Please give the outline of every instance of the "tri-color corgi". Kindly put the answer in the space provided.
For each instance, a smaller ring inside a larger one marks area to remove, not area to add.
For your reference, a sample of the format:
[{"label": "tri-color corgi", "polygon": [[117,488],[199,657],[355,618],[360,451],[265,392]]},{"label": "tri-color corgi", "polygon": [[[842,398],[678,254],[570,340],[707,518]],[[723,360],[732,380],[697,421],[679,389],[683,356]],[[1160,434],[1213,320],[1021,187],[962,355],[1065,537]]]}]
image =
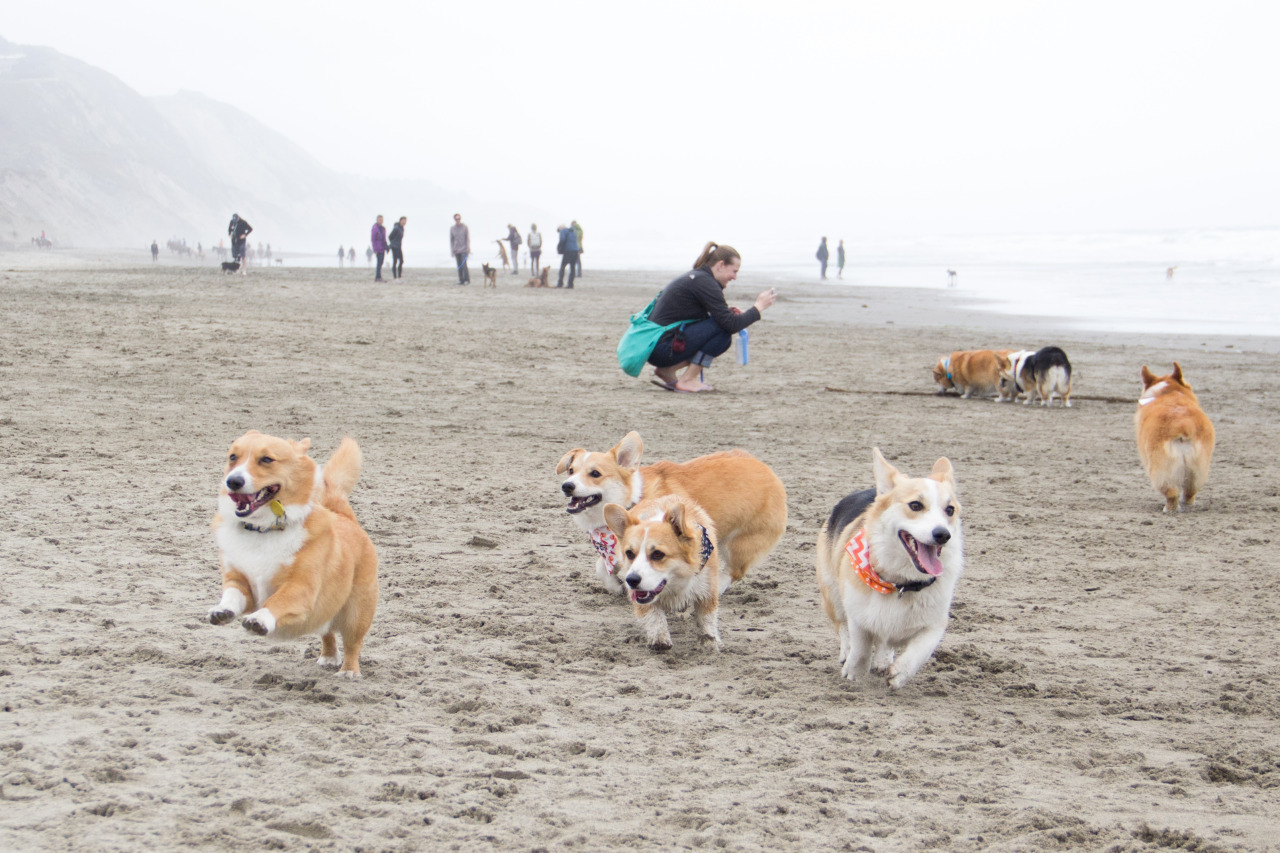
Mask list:
[{"label": "tri-color corgi", "polygon": [[1061,397],[1066,407],[1071,407],[1071,365],[1064,351],[1057,346],[1048,346],[1035,351],[1018,351],[1002,355],[999,360],[1001,379],[1013,386],[1013,401],[1025,393],[1025,404],[1031,404],[1034,391],[1045,407],[1051,405],[1054,395]]},{"label": "tri-color corgi", "polygon": [[819,534],[817,549],[817,578],[824,608],[839,634],[843,677],[852,680],[870,671],[886,674],[890,688],[901,688],[931,656],[944,635],[956,584],[964,568],[963,537],[953,469],[947,458],[939,458],[926,478],[911,478],[899,472],[874,448],[873,463],[876,488],[849,494],[837,504]]},{"label": "tri-color corgi", "polygon": [[1207,479],[1215,443],[1215,432],[1212,423],[1200,407],[1192,388],[1184,380],[1180,365],[1175,361],[1173,373],[1157,378],[1144,364],[1141,373],[1144,388],[1135,414],[1135,427],[1138,450],[1144,467],[1154,487],[1165,499],[1164,512],[1172,512],[1193,504],[1197,494]]},{"label": "tri-color corgi", "polygon": [[688,498],[708,514],[719,536],[719,593],[744,576],[773,550],[785,529],[787,516],[785,487],[769,467],[742,450],[718,452],[683,463],[662,461],[640,468],[643,441],[633,430],[608,452],[590,452],[578,447],[559,459],[555,473],[563,477],[559,488],[568,499],[567,511],[597,550],[596,573],[608,591],[624,595],[628,588],[617,575],[618,545],[615,535],[606,524],[602,508],[611,503],[630,508],[641,502],[669,494]]},{"label": "tri-color corgi", "polygon": [[966,399],[975,394],[980,395],[992,393],[1001,394],[1000,387],[1001,377],[998,358],[1009,355],[1010,350],[972,350],[952,352],[948,355],[940,357],[933,369],[933,378],[940,388],[939,395],[953,388],[961,392],[961,397]]},{"label": "tri-color corgi", "polygon": [[[241,624],[252,633],[284,639],[311,634],[321,635],[320,666],[338,667],[341,677],[359,677],[359,654],[376,609],[378,560],[374,545],[356,520],[347,498],[361,471],[362,455],[355,441],[345,437],[323,469],[307,456],[311,440],[291,441],[251,430],[230,445],[213,525],[223,571],[223,590],[220,602],[208,612],[209,622],[220,626],[247,612]],[[336,635],[342,636],[343,656],[339,662]]]},{"label": "tri-color corgi", "polygon": [[662,651],[671,648],[672,643],[667,616],[692,608],[702,640],[714,642],[718,652],[721,646],[718,624],[718,597],[721,589],[715,527],[709,517],[697,504],[685,497],[668,495],[642,502],[630,510],[613,502],[604,506],[603,513],[607,526],[617,539],[619,552],[617,574],[626,584],[635,612],[651,648]]}]

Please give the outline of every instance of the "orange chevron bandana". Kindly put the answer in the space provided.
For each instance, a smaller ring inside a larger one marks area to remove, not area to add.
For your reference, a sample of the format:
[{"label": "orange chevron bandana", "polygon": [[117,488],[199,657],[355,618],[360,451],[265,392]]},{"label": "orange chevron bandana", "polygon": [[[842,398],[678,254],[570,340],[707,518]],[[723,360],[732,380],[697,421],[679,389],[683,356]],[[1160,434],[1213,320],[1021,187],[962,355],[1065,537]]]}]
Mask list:
[{"label": "orange chevron bandana", "polygon": [[590,539],[598,554],[605,561],[608,574],[613,575],[617,566],[617,541],[616,537],[609,528],[605,526],[590,531]]},{"label": "orange chevron bandana", "polygon": [[871,566],[869,545],[866,541],[866,528],[859,530],[850,540],[845,549],[849,556],[851,565],[865,584],[872,589],[883,594],[889,594],[899,591],[895,584],[882,580]]}]

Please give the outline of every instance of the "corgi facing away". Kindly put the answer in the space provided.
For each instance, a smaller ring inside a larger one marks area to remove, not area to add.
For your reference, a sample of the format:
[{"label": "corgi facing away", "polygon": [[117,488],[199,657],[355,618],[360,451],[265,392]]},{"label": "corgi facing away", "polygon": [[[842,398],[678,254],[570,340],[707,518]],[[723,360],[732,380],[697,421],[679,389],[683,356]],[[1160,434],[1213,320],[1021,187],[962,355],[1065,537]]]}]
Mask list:
[{"label": "corgi facing away", "polygon": [[994,392],[1002,398],[999,358],[1009,354],[1009,350],[972,350],[953,352],[949,355],[940,357],[933,369],[933,377],[938,386],[940,395],[953,388],[961,392],[961,396],[966,399],[975,394],[981,395]]},{"label": "corgi facing away", "polygon": [[939,458],[926,478],[911,478],[898,471],[875,448],[872,453],[876,488],[850,494],[839,502],[819,533],[816,559],[818,584],[824,609],[839,634],[842,675],[850,681],[870,671],[886,675],[890,688],[901,688],[931,656],[945,633],[955,587],[963,569],[963,537],[953,469],[947,457]]},{"label": "corgi facing away", "polygon": [[[359,476],[363,457],[355,441],[345,437],[323,469],[307,456],[311,440],[291,441],[250,430],[230,445],[213,526],[223,571],[222,600],[208,612],[209,622],[220,626],[248,612],[241,623],[251,633],[285,639],[311,634],[321,635],[320,666],[338,667],[341,677],[359,677],[359,654],[377,605],[377,554],[371,541],[358,523],[346,498]],[[343,657],[339,663],[336,635],[343,637]]]},{"label": "corgi facing away", "polygon": [[998,361],[1002,380],[1012,385],[1012,401],[1026,393],[1025,405],[1029,405],[1033,399],[1033,390],[1044,406],[1050,406],[1055,395],[1061,397],[1065,407],[1070,407],[1071,383],[1072,368],[1065,352],[1057,346],[1047,346],[1035,351],[1020,351],[1003,354]]},{"label": "corgi facing away", "polygon": [[718,652],[722,644],[718,629],[719,563],[716,545],[716,531],[710,518],[695,502],[677,495],[668,495],[640,503],[630,510],[618,504],[608,504],[603,508],[604,520],[617,538],[619,551],[617,575],[624,580],[637,617],[645,633],[648,644],[655,650],[668,650],[672,644],[668,623],[668,615],[692,608],[702,641],[713,641]]},{"label": "corgi facing away", "polygon": [[1165,499],[1164,512],[1172,512],[1193,504],[1197,494],[1207,479],[1215,443],[1215,430],[1210,420],[1200,407],[1192,388],[1184,380],[1180,365],[1175,361],[1173,372],[1166,376],[1154,376],[1144,364],[1141,373],[1144,388],[1135,413],[1136,440],[1140,457],[1153,486]]},{"label": "corgi facing away", "polygon": [[596,573],[608,591],[625,595],[629,590],[617,573],[618,541],[604,519],[603,506],[615,503],[628,510],[642,501],[672,494],[687,498],[709,516],[718,535],[719,593],[743,577],[772,551],[785,529],[787,516],[785,487],[769,467],[743,450],[718,452],[683,463],[663,461],[640,467],[643,443],[639,434],[632,430],[610,451],[592,452],[579,448],[569,451],[557,462],[556,473],[562,477],[560,489],[568,501],[566,509],[597,550]]}]

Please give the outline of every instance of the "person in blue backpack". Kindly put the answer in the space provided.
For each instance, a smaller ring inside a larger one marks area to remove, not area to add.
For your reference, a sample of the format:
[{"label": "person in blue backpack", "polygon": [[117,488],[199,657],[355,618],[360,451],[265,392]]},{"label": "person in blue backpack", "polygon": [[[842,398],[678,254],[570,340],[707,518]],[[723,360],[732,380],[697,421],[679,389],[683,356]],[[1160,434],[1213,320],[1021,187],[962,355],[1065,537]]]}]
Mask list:
[{"label": "person in blue backpack", "polygon": [[760,293],[752,307],[744,311],[728,306],[723,291],[737,277],[741,263],[740,254],[731,247],[708,242],[690,271],[675,279],[661,292],[648,319],[659,327],[683,322],[678,328],[669,330],[661,337],[649,356],[648,363],[654,366],[657,379],[668,391],[701,392],[715,390],[702,381],[702,371],[731,346],[732,335],[760,320],[763,311],[776,302],[776,291],[772,288]]}]

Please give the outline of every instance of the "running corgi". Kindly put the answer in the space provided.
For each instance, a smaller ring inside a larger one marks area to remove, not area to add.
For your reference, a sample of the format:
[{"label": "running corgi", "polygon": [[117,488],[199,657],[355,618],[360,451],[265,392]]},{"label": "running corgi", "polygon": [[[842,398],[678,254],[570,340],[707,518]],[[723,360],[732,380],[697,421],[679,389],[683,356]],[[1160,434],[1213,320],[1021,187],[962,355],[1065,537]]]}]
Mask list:
[{"label": "running corgi", "polygon": [[608,452],[590,452],[578,447],[559,459],[555,472],[563,478],[559,487],[568,501],[566,510],[597,549],[597,574],[608,591],[625,595],[627,587],[616,574],[618,547],[616,537],[606,524],[602,508],[607,504],[619,504],[626,510],[645,500],[672,494],[688,498],[708,514],[719,536],[719,594],[733,582],[738,581],[773,550],[785,529],[787,517],[786,488],[769,467],[742,450],[718,452],[683,463],[663,461],[640,467],[643,443],[638,433],[631,431]]},{"label": "running corgi", "polygon": [[721,646],[718,624],[719,566],[714,525],[705,512],[687,497],[667,495],[637,504],[631,511],[618,504],[606,504],[603,509],[605,521],[618,542],[617,576],[624,579],[635,614],[645,632],[648,644],[655,650],[668,650],[672,645],[667,616],[692,607],[702,640],[714,642],[717,652]]},{"label": "running corgi", "polygon": [[1164,512],[1172,512],[1194,504],[1196,495],[1207,479],[1215,441],[1214,427],[1199,405],[1191,386],[1185,383],[1180,366],[1176,361],[1171,375],[1156,377],[1144,364],[1141,373],[1144,388],[1135,413],[1135,427],[1138,450],[1144,467],[1154,487],[1165,499]]},{"label": "running corgi", "polygon": [[842,676],[851,680],[870,671],[886,674],[890,688],[901,688],[929,659],[944,635],[954,591],[964,565],[962,528],[953,470],[947,458],[939,458],[927,478],[909,478],[898,471],[874,448],[873,463],[876,488],[849,494],[837,504],[819,534],[817,549],[817,579],[823,606],[839,635]]},{"label": "running corgi", "polygon": [[[355,678],[360,676],[359,655],[377,605],[377,554],[370,539],[357,522],[347,498],[359,475],[363,458],[355,441],[345,437],[323,469],[307,456],[311,440],[291,441],[250,430],[230,446],[213,526],[223,571],[223,590],[220,602],[207,613],[210,623],[220,626],[247,612],[241,624],[252,633],[285,639],[316,633],[322,637],[319,665],[337,667],[340,676]],[[343,658],[338,660],[336,634],[343,636]]]}]

